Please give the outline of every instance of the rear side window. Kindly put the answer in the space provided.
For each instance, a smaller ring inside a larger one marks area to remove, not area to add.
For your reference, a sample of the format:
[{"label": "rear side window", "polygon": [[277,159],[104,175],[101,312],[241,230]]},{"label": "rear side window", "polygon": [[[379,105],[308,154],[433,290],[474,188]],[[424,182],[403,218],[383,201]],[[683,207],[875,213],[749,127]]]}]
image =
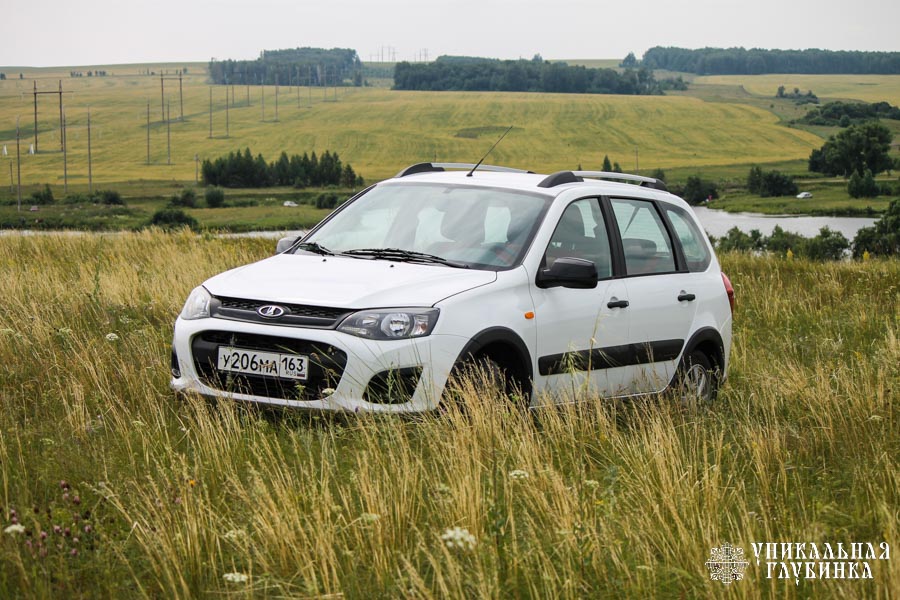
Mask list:
[{"label": "rear side window", "polygon": [[657,273],[667,273],[676,271],[674,254],[669,236],[661,218],[652,202],[641,200],[615,199],[610,200],[622,240],[627,275],[635,275]]},{"label": "rear side window", "polygon": [[685,210],[676,206],[666,206],[665,210],[682,247],[689,271],[694,272],[703,272],[709,266],[711,258],[704,234],[700,231],[695,222]]}]

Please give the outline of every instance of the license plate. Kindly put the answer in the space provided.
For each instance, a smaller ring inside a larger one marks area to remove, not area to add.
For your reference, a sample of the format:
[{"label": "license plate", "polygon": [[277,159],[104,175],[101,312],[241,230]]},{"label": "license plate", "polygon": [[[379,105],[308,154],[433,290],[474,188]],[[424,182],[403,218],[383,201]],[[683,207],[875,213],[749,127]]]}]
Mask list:
[{"label": "license plate", "polygon": [[308,380],[308,357],[303,355],[268,352],[229,347],[218,347],[217,370],[228,372],[259,375],[299,380]]}]

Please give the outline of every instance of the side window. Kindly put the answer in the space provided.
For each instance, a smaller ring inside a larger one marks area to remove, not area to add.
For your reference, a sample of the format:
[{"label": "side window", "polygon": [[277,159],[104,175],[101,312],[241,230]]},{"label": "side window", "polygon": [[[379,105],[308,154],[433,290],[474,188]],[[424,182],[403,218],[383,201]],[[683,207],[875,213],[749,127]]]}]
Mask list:
[{"label": "side window", "polygon": [[624,199],[611,199],[611,203],[622,240],[627,275],[657,273],[676,272],[675,260],[669,236],[660,216],[652,202],[642,200]]},{"label": "side window", "polygon": [[695,222],[685,210],[676,206],[667,206],[665,210],[668,217],[680,242],[690,272],[703,272],[709,266],[711,258],[704,234],[700,231]]},{"label": "side window", "polygon": [[589,260],[595,264],[600,279],[612,276],[610,245],[604,221],[596,198],[576,200],[566,208],[552,236],[545,253],[544,260],[547,267],[551,266],[558,258],[571,257]]}]

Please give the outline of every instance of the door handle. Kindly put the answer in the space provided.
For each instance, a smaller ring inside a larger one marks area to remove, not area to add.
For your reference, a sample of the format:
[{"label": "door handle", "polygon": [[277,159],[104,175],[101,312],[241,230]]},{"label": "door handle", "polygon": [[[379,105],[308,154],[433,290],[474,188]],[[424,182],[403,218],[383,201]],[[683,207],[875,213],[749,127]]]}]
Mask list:
[{"label": "door handle", "polygon": [[684,301],[692,301],[696,298],[695,294],[682,291],[678,296],[677,298],[679,302]]},{"label": "door handle", "polygon": [[606,304],[609,309],[615,308],[625,308],[629,306],[629,301],[625,300],[612,300]]}]

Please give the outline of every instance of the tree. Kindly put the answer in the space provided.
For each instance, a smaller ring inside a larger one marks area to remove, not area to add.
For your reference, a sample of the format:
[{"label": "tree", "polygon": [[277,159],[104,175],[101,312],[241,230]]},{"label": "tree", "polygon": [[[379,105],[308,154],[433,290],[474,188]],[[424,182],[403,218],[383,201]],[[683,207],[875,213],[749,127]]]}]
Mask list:
[{"label": "tree", "polygon": [[638,61],[635,56],[634,52],[629,52],[625,59],[621,62],[619,66],[623,68],[636,68],[638,65]]},{"label": "tree", "polygon": [[858,172],[854,172],[851,176],[848,182],[848,194],[854,198],[873,198],[878,196],[879,192],[879,188],[875,181],[871,171],[867,169],[861,177]]},{"label": "tree", "polygon": [[684,200],[691,204],[699,204],[706,201],[710,198],[714,199],[718,198],[718,194],[717,185],[713,182],[704,180],[698,175],[693,175],[688,177],[681,194]]},{"label": "tree", "polygon": [[852,245],[854,258],[861,258],[866,252],[879,256],[895,256],[900,255],[900,199],[893,199],[890,204],[885,214],[875,222],[873,226],[860,229],[854,239]]},{"label": "tree", "polygon": [[810,154],[808,165],[810,171],[819,172],[829,175],[841,175],[848,178],[854,172],[862,174],[867,169],[875,174],[892,169],[893,161],[889,154],[893,135],[886,126],[875,120],[858,125],[852,125],[828,139],[823,146]]},{"label": "tree", "polygon": [[219,208],[225,205],[225,195],[223,189],[216,187],[210,187],[206,189],[204,196],[208,208]]},{"label": "tree", "polygon": [[603,161],[601,171],[606,172],[612,172],[612,165],[608,156],[609,155],[605,155]]}]

